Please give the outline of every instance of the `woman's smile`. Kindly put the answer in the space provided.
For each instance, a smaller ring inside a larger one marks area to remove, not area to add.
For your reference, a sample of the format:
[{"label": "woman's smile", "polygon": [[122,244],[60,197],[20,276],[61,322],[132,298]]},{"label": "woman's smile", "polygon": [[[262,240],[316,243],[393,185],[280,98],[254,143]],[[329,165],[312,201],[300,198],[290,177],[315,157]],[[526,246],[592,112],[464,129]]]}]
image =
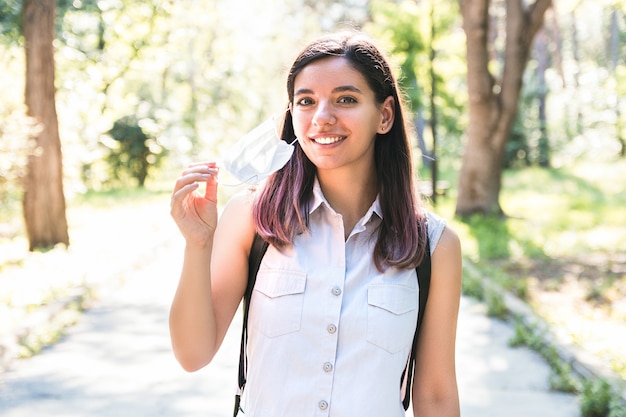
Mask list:
[{"label": "woman's smile", "polygon": [[324,145],[328,145],[337,143],[342,141],[346,139],[346,137],[344,136],[323,136],[321,137],[312,137],[311,140],[318,144]]}]

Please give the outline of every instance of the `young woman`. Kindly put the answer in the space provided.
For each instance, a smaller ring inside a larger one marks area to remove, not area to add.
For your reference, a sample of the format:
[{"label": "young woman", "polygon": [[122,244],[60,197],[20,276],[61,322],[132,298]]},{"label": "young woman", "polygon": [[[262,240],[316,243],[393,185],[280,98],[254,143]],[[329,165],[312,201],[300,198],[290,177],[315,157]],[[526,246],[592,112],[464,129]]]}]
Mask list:
[{"label": "young woman", "polygon": [[[176,357],[186,371],[194,371],[208,364],[218,350],[246,289],[248,260],[255,232],[270,243],[258,273],[248,313],[247,381],[238,415],[249,417],[302,417],[306,416],[361,417],[403,417],[401,379],[411,351],[417,322],[419,289],[415,268],[423,258],[428,235],[432,257],[431,283],[426,312],[420,328],[412,387],[413,412],[416,417],[459,417],[459,406],[455,367],[455,337],[461,285],[461,252],[459,240],[443,219],[422,209],[415,190],[410,149],[398,87],[386,59],[370,40],[360,33],[329,35],[308,45],[295,60],[287,79],[289,103],[281,138],[291,144],[297,137],[294,153],[286,166],[270,176],[257,192],[247,192],[230,200],[217,221],[217,166],[212,161],[189,166],[175,183],[170,212],[186,241],[182,272],[170,313],[171,340]],[[201,181],[207,184],[205,195],[195,192]]]}]

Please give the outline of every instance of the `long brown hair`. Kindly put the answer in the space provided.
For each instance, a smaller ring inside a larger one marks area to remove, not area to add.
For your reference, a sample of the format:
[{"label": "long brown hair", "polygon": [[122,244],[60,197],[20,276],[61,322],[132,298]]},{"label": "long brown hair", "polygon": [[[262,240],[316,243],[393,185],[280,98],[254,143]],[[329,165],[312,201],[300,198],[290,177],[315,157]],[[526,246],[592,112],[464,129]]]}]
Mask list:
[{"label": "long brown hair", "polygon": [[[393,126],[389,132],[377,135],[375,146],[375,164],[379,187],[379,197],[382,213],[382,218],[374,251],[374,262],[380,271],[388,267],[415,268],[423,258],[426,239],[426,226],[414,185],[411,150],[403,113],[403,102],[399,96],[397,84],[387,61],[378,48],[364,34],[351,32],[328,35],[313,42],[304,48],[293,63],[287,79],[288,102],[293,103],[295,78],[305,66],[317,60],[329,57],[342,57],[364,76],[375,95],[376,100],[380,105],[389,96],[394,97],[395,113]],[[279,248],[290,244],[296,235],[308,229],[308,214],[316,172],[316,168],[306,156],[296,141],[294,154],[284,167],[269,177],[254,206],[253,213],[258,232],[267,241]],[[291,114],[286,112],[281,138],[290,143],[296,139]]]}]

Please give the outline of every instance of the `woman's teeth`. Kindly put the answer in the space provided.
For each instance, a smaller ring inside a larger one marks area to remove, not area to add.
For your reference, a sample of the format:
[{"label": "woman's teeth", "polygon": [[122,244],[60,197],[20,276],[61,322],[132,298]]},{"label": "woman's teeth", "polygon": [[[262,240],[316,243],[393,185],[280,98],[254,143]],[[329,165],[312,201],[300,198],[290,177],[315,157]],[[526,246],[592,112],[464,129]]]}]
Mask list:
[{"label": "woman's teeth", "polygon": [[342,137],[336,136],[338,137],[328,137],[318,138],[312,139],[317,143],[322,144],[327,145],[325,144],[330,144],[338,142],[342,140],[344,138]]}]

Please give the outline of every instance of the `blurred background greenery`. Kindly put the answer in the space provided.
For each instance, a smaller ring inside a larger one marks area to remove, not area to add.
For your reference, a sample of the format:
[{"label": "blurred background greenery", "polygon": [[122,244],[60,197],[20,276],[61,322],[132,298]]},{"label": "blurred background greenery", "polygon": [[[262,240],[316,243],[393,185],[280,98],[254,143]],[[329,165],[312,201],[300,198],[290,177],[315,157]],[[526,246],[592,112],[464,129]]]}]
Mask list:
[{"label": "blurred background greenery", "polygon": [[[104,210],[124,212],[128,207],[154,207],[155,198],[165,204],[178,172],[191,161],[219,159],[224,149],[272,113],[282,112],[286,104],[285,80],[287,68],[303,43],[325,31],[353,27],[362,29],[378,39],[396,67],[411,111],[415,157],[427,206],[447,217],[461,235],[466,259],[465,293],[490,300],[481,283],[486,278],[521,297],[577,344],[593,352],[617,374],[626,379],[626,225],[626,0],[524,1],[345,0],[341,2],[298,0],[147,0],[48,0],[54,7],[54,97],[62,155],[60,184],[67,205],[69,236],[80,236],[89,216]],[[14,269],[29,269],[34,249],[52,258],[66,250],[64,239],[35,245],[26,230],[25,193],[38,187],[28,180],[44,127],[29,109],[25,95],[27,79],[23,9],[30,1],[0,0],[0,284],[7,289]],[[519,33],[519,43],[528,43],[511,125],[491,177],[496,179],[494,209],[459,210],[465,156],[471,134],[467,31],[471,30],[468,9],[485,3],[489,30],[486,37],[487,64],[478,75],[489,81],[495,107],[507,105],[506,75],[515,69],[507,60],[507,38],[514,15],[531,16],[533,6],[543,3],[542,25],[527,39]],[[222,202],[239,188],[221,187]],[[45,303],[57,289],[29,304]],[[20,304],[6,294],[1,301],[14,306]],[[494,300],[493,314],[507,316]],[[46,198],[37,203],[46,211]],[[89,241],[71,238],[77,245]]]},{"label": "blurred background greenery", "polygon": [[[269,114],[281,111],[286,105],[284,82],[288,64],[305,41],[322,32],[343,27],[363,28],[382,42],[398,69],[414,118],[416,148],[423,156],[422,177],[428,180],[434,135],[437,139],[436,160],[444,178],[456,184],[468,121],[466,50],[459,4],[449,2],[415,1],[353,0],[341,2],[317,1],[202,1],[58,0],[54,43],[56,103],[63,154],[63,187],[68,199],[87,191],[142,185],[171,174],[191,160],[219,157],[224,145],[233,142]],[[567,167],[584,158],[609,163],[625,157],[626,102],[625,26],[623,1],[556,2],[545,14],[543,29],[536,35],[525,71],[516,119],[501,160],[505,167],[519,169],[530,166]],[[30,138],[37,135],[37,122],[28,118],[24,98],[25,78],[24,39],[20,31],[21,1],[1,0],[0,9],[2,72],[0,109],[2,154],[0,198],[4,206],[21,200],[20,180],[26,169]],[[493,1],[490,7],[492,34],[488,40],[490,70],[502,79],[506,14],[505,2]]]}]

